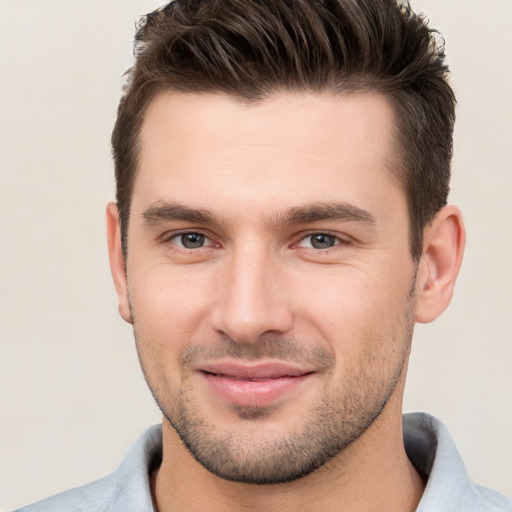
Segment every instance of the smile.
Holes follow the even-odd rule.
[[[313,371],[294,367],[278,363],[270,363],[253,366],[245,366],[237,364],[230,364],[208,365],[199,372],[202,376],[211,390],[217,395],[231,404],[246,407],[261,407],[271,404],[296,390],[307,380],[313,376]]]

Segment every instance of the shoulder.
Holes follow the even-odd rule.
[[[156,425],[146,430],[132,445],[116,471],[110,475],[86,485],[69,490],[31,505],[19,509],[15,512],[141,512],[153,511],[150,487],[150,472],[161,462],[162,442],[161,425]]]
[[[512,512],[512,498],[509,498],[494,490],[477,485],[475,485],[475,489],[484,501],[489,504],[489,510],[497,512]]]
[[[115,484],[115,477],[113,474],[101,479],[80,487],[74,488],[17,510],[16,512],[97,512],[107,511],[110,500]]]
[[[405,449],[413,465],[426,481],[426,487],[422,498],[416,512],[450,512],[454,511],[475,512],[512,512],[512,500],[495,491],[476,485],[471,482],[462,459],[448,430],[439,420],[425,413],[404,414],[403,420]]]

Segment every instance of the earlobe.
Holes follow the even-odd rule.
[[[117,293],[119,305],[119,311],[123,319],[132,324],[132,318],[129,305],[127,284],[126,271],[126,264],[122,249],[118,209],[116,204],[112,202],[107,205],[106,213],[107,227],[107,235],[109,254],[110,265],[115,287]]]
[[[465,230],[460,210],[454,206],[446,206],[439,211],[431,225],[425,229],[423,251],[418,270],[416,321],[422,323],[427,323],[438,317],[448,306],[451,300],[455,283],[462,261],[465,243]]]

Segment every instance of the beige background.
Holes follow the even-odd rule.
[[[103,208],[115,191],[108,141],[121,88],[121,75],[130,63],[134,20],[159,4],[152,0],[0,0],[1,187],[0,192],[0,512],[101,477],[115,468],[130,443],[144,427],[159,421],[159,414],[142,379],[133,346],[131,330],[119,319],[107,261]],[[512,0],[417,0],[412,4],[430,14],[433,25],[443,30],[459,103],[452,201],[465,211],[469,239],[464,266],[452,306],[435,324],[417,328],[405,410],[426,410],[440,417],[452,431],[473,480],[512,496],[512,212],[512,120]]]

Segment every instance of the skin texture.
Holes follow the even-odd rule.
[[[153,480],[155,503],[159,510],[293,510],[340,510],[415,510],[424,486],[406,457],[401,440],[401,402],[414,321],[431,321],[448,306],[462,255],[464,235],[460,213],[453,207],[445,207],[425,232],[424,255],[418,264],[410,255],[406,198],[392,174],[393,111],[383,96],[367,94],[344,97],[279,93],[255,105],[245,105],[223,94],[194,95],[159,93],[149,106],[142,129],[140,165],[133,192],[126,263],[122,258],[116,207],[110,204],[107,213],[111,263],[123,318],[133,323],[140,361],[151,390],[164,415],[164,460]]]

